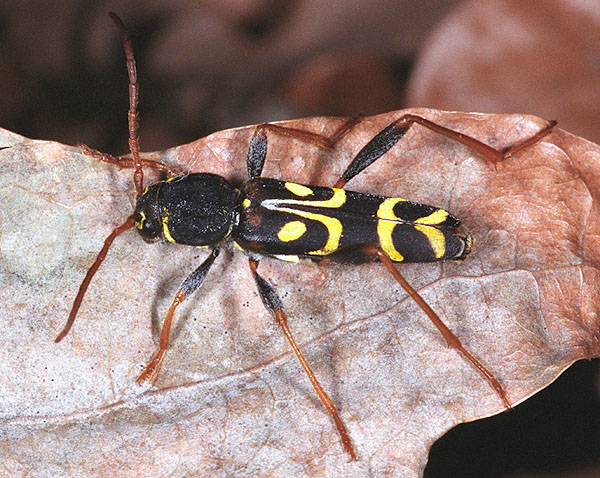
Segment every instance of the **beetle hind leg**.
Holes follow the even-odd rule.
[[[497,149],[475,138],[438,124],[421,116],[410,114],[405,114],[390,124],[371,139],[357,154],[342,175],[334,187],[341,188],[349,181],[382,156],[388,151],[400,140],[413,124],[418,124],[441,135],[463,144],[484,157],[494,164],[498,163],[535,144],[552,132],[557,121],[550,121],[534,135],[501,149]]]
[[[395,266],[393,262],[380,246],[372,245],[365,245],[363,249],[365,253],[371,256],[375,260],[381,261],[396,280],[426,314],[441,334],[449,347],[455,349],[467,360],[473,365],[492,387],[507,409],[513,408],[508,398],[507,393],[491,371],[478,359],[463,346],[460,340],[411,285],[406,280],[400,273]]]

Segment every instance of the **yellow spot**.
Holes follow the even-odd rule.
[[[244,250],[238,243],[234,241],[233,244],[234,248],[235,248],[241,251],[245,251]]]
[[[300,261],[299,256],[295,255],[276,255],[272,256],[280,260],[290,262],[296,263]]]
[[[242,203],[242,204],[244,208],[248,208],[251,204],[251,201],[247,198],[245,198]]]
[[[312,195],[314,191],[310,188],[306,186],[294,183],[289,182],[285,182],[285,187],[294,194],[298,196],[303,196],[301,197]]]
[[[415,222],[419,224],[426,224],[430,225],[435,224],[441,224],[446,220],[448,216],[448,212],[442,209],[438,209],[427,216],[417,219]]]
[[[138,221],[136,221],[136,227],[140,230],[142,230],[144,222],[145,222],[146,218],[146,217],[143,211],[140,211],[140,213],[141,219]]]
[[[168,217],[170,213],[169,212],[166,208],[163,208],[162,220],[163,232],[164,237],[170,242],[174,243],[176,242],[171,235],[168,226]]]
[[[464,237],[465,242],[465,246],[463,251],[461,255],[462,257],[466,257],[472,250],[474,243],[474,239],[470,232],[465,228],[464,229],[464,234],[466,234],[465,239]]]
[[[294,209],[293,206],[298,205],[321,208],[340,208],[346,201],[346,191],[342,189],[330,188],[334,195],[329,200],[313,200],[269,199],[263,201],[262,206],[268,209],[290,213],[308,219],[320,222],[328,229],[328,238],[326,243],[322,249],[306,252],[312,255],[326,255],[332,253],[338,249],[343,230],[341,222],[336,218],[325,215]],[[294,183],[285,183],[289,185]]]
[[[397,221],[404,221],[395,215],[393,210],[396,204],[407,200],[400,198],[387,198],[380,205],[377,212],[377,217],[380,219],[377,224],[377,232],[380,242],[381,247],[392,260],[396,262],[400,262],[404,260],[404,256],[397,251],[393,242],[392,235],[394,229],[398,223]]]
[[[431,226],[415,225],[415,229],[423,233],[427,238],[435,254],[436,258],[440,258],[444,255],[445,251],[445,244],[446,242],[443,233],[436,228]]]
[[[281,229],[278,234],[278,238],[283,242],[289,242],[297,239],[301,237],[305,233],[307,229],[305,224],[300,221],[292,221],[285,224]]]

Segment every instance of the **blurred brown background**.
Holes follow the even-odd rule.
[[[114,9],[127,24],[136,54],[140,86],[141,138],[142,150],[159,150],[194,140],[217,130],[248,124],[306,116],[372,114],[413,106],[473,111],[530,113],[559,121],[559,126],[596,142],[600,140],[600,2],[593,0],[492,0],[488,1],[388,0],[288,0],[120,2],[74,1],[4,1],[0,9],[0,126],[31,137],[73,144],[79,141],[114,154],[127,152],[127,78],[119,33],[105,13]],[[576,365],[549,388],[508,414],[456,428],[433,447],[427,477],[600,477],[600,411],[595,363]]]

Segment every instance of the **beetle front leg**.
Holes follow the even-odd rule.
[[[173,318],[176,308],[190,295],[200,287],[214,261],[219,254],[219,248],[214,248],[208,257],[183,283],[175,295],[167,314],[160,333],[159,347],[152,356],[150,360],[136,380],[138,385],[145,381],[152,381],[156,376],[166,353],[170,345],[170,336]]]
[[[359,115],[345,121],[331,136],[327,136],[309,131],[268,123],[264,123],[256,126],[253,135],[251,139],[247,157],[248,178],[260,177],[262,173],[267,152],[267,131],[313,144],[318,147],[327,150],[331,150],[339,140],[351,131],[362,119]]]
[[[82,143],[78,143],[78,145],[83,151],[83,153],[100,161],[114,165],[121,169],[137,168],[135,162],[131,157],[117,157],[101,152]],[[169,166],[163,162],[140,157],[139,159],[141,166],[150,168],[164,172],[170,177],[174,177],[180,175],[182,172]]]

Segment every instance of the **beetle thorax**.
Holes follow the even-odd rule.
[[[238,194],[235,188],[221,176],[203,173],[177,177],[149,186],[138,199],[135,214],[137,230],[145,240],[152,241],[163,238],[170,242],[198,246],[203,246],[217,244],[226,238],[230,233],[237,214],[237,200]]]

